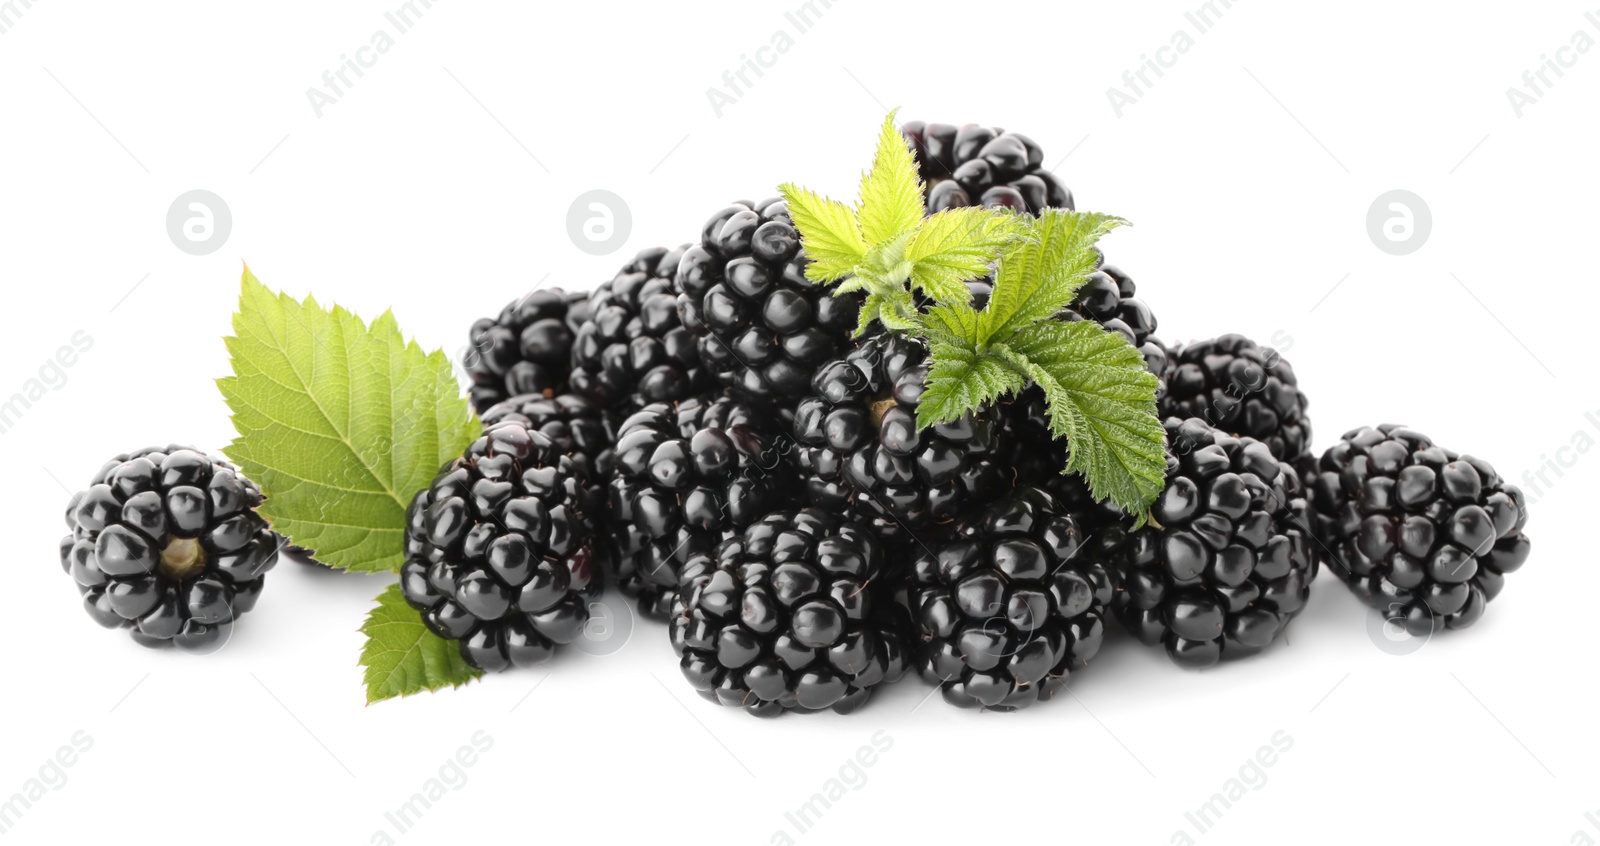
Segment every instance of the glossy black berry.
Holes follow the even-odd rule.
[[[596,490],[601,490],[611,474],[616,436],[615,417],[611,412],[583,396],[569,394],[547,397],[541,394],[530,394],[511,398],[488,409],[480,415],[485,429],[505,421],[517,421],[551,440],[559,452],[572,458]]]
[[[687,400],[677,405],[651,404],[626,419],[619,430],[609,502],[619,551],[616,561],[618,587],[637,598],[641,611],[648,616],[666,618],[683,567],[712,553],[718,544],[774,510],[793,506],[797,492],[793,471],[783,456],[789,442],[769,418],[741,399],[714,396]]]
[[[571,379],[573,390],[600,404],[627,413],[651,402],[673,402],[704,393],[713,383],[710,372],[702,368],[697,342],[680,320],[674,282],[686,246],[676,249],[652,248],[641,251],[611,280],[604,283],[591,294],[589,304],[590,320],[577,329]]]
[[[1229,436],[1198,419],[1169,418],[1165,425],[1168,443],[1166,487],[1151,509],[1152,522],[1119,538],[1104,537],[1105,546],[1115,548],[1122,586],[1114,606],[1120,620],[1147,645],[1162,644],[1177,665],[1198,668],[1257,653],[1270,644],[1304,606],[1317,567],[1306,504],[1298,474],[1259,440]]]
[[[263,502],[260,489],[231,464],[189,447],[172,445],[120,455],[105,464],[93,477],[89,488],[72,496],[64,515],[70,532],[61,542],[61,566],[77,583],[87,613],[104,627],[127,629],[135,641],[150,647],[174,646],[203,652],[223,643],[235,618],[253,608],[263,586],[265,572],[274,567],[283,541],[254,510]]]
[[[567,392],[572,365],[573,347],[576,334],[589,317],[588,294],[581,292],[566,292],[558,288],[536,290],[506,305],[497,318],[482,318],[471,327],[463,364],[473,382],[470,395],[474,409],[479,412],[515,396],[527,394],[555,395]]]
[[[839,353],[856,327],[860,295],[832,296],[831,291],[804,278],[807,259],[784,201],[775,199],[756,204],[741,201],[718,212],[705,224],[700,242],[689,247],[679,261],[676,280],[680,316],[685,327],[696,336],[701,360],[722,384],[745,397],[772,403],[772,414],[786,420],[794,401],[805,392],[815,369]]]
[[[815,509],[773,512],[717,546],[711,555],[696,559],[683,571],[672,612],[670,636],[684,675],[703,698],[723,705],[741,707],[758,716],[775,716],[787,710],[849,712],[866,703],[874,687],[897,680],[905,673],[909,622],[904,607],[895,601],[891,565],[877,539],[863,527]]]
[[[1486,461],[1438,447],[1426,435],[1399,425],[1353,429],[1321,457],[1311,483],[1311,499],[1317,533],[1328,554],[1329,566],[1362,600],[1419,636],[1438,630],[1466,628],[1476,622],[1503,588],[1505,575],[1522,567],[1532,546],[1523,530],[1529,514],[1522,490],[1504,481]]]
[[[901,335],[885,334],[870,338],[842,357],[829,362],[816,372],[810,391],[797,406],[794,423],[795,457],[809,502],[834,513],[853,508],[882,538],[906,542],[952,526],[961,515],[985,504],[1008,489],[1013,475],[1002,462],[1000,413],[991,407],[918,431],[915,412],[925,389],[929,363],[925,345]]]
[[[925,188],[928,211],[974,206],[1011,209],[1036,214],[1046,207],[1074,209],[1073,194],[1057,176],[1043,167],[1043,153],[1039,145],[1023,134],[970,124],[960,126],[914,121],[902,125],[901,132],[911,144]]]
[[[1104,635],[1105,619],[1115,588],[1114,573],[1087,534],[1081,521],[1041,490],[1024,488],[964,519],[950,541],[921,551],[914,563],[912,604],[920,634],[914,661],[922,678],[941,687],[945,700],[956,706],[1014,710],[1051,697],[1098,652]]]
[[[1292,365],[1272,348],[1264,347],[1241,335],[1231,334],[1212,339],[1185,344],[1173,350],[1166,379],[1166,390],[1158,405],[1161,417],[1199,418],[1226,432],[1263,441],[1278,458],[1294,466],[1306,479],[1316,464],[1310,450],[1312,431],[1306,411],[1308,400],[1300,389]]]
[[[462,658],[477,668],[493,671],[537,664],[549,658],[556,645],[575,641],[588,621],[590,599],[600,591],[602,562],[597,558],[592,517],[584,512],[584,490],[590,483],[581,467],[549,438],[517,419],[508,418],[492,425],[461,456],[445,465],[429,487],[415,496],[407,512],[406,557],[399,577],[406,600],[421,612],[425,625],[441,637],[457,641]]]

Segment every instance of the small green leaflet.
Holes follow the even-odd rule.
[[[1100,236],[1126,222],[1107,215],[1047,209],[1038,218],[1016,217],[1025,234],[1007,245],[1001,254],[989,303],[979,312],[965,298],[937,303],[918,319],[920,334],[929,341],[932,360],[927,390],[918,408],[919,428],[953,420],[1035,383],[1045,394],[1052,432],[1067,442],[1068,455],[1062,471],[1083,474],[1096,499],[1108,499],[1144,522],[1165,481],[1165,433],[1155,414],[1156,378],[1146,370],[1142,355],[1123,338],[1090,321],[1064,322],[1056,315],[1070,304],[1096,263],[1093,246]]]
[[[891,330],[906,331],[916,328],[917,308],[913,292],[921,292],[940,302],[964,301],[971,297],[963,282],[986,275],[1002,249],[1018,237],[1023,228],[1015,214],[978,208],[950,209],[925,217],[923,188],[909,144],[896,128],[892,111],[882,124],[873,164],[862,179],[856,208],[789,183],[779,186],[811,261],[806,268],[807,279],[820,284],[836,284],[834,295],[863,291],[866,295],[858,336],[875,320]]]
[[[482,673],[465,662],[456,643],[442,638],[427,629],[417,611],[406,603],[399,585],[394,583],[378,596],[377,603],[360,630],[368,637],[359,662],[363,665],[368,703],[448,686],[457,687],[480,677]]]
[[[302,302],[268,290],[245,268],[233,335],[225,339],[234,375],[218,380],[239,436],[224,452],[261,486],[267,498],[260,512],[293,543],[315,551],[319,562],[351,571],[393,571],[402,564],[405,511],[414,493],[426,487],[441,466],[466,448],[479,432],[444,352],[427,353],[403,338],[391,312],[369,324],[340,306],[328,310],[309,297]]]

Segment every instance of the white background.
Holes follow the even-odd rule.
[[[319,118],[305,92],[371,39],[400,1],[229,3],[12,2],[0,43],[0,396],[10,396],[80,329],[94,345],[0,440],[8,566],[0,801],[81,730],[94,744],[5,835],[20,842],[367,842],[380,831],[402,842],[620,842],[665,837],[713,842],[1017,842],[1251,842],[1385,840],[1562,843],[1600,835],[1584,813],[1600,808],[1593,698],[1594,496],[1600,456],[1559,452],[1568,467],[1533,497],[1534,556],[1480,623],[1401,657],[1378,647],[1359,604],[1325,573],[1288,640],[1255,660],[1194,674],[1119,636],[1062,699],[1013,715],[956,711],[909,678],[859,714],[761,721],[698,701],[680,678],[662,629],[641,621],[623,651],[601,658],[570,651],[543,669],[501,675],[459,690],[364,706],[356,630],[386,578],[337,575],[282,563],[225,651],[208,657],[152,652],[90,623],[56,560],[63,504],[109,455],[160,441],[223,447],[232,431],[216,388],[242,259],[268,284],[374,316],[387,307],[424,346],[460,349],[470,322],[539,283],[591,288],[641,246],[685,241],[727,199],[765,196],[782,179],[849,196],[882,116],[996,124],[1031,134],[1085,207],[1134,220],[1105,244],[1156,310],[1168,341],[1239,331],[1279,343],[1311,397],[1319,450],[1354,426],[1402,420],[1521,479],[1578,437],[1600,439],[1593,354],[1596,103],[1600,49],[1584,54],[1518,118],[1505,92],[1580,31],[1600,39],[1582,4],[1235,3],[1203,35],[1184,17],[1200,0],[1130,4],[835,3],[802,35],[783,16],[801,1],[623,4],[438,2]],[[164,229],[168,204],[195,188],[217,192],[233,211],[230,240],[204,258],[179,251]],[[1396,187],[1418,193],[1432,210],[1432,237],[1409,257],[1379,251],[1365,229],[1373,198]],[[567,234],[568,205],[591,189],[613,190],[631,207],[632,235],[610,256],[582,253]],[[385,820],[481,729],[494,743],[407,835]],[[1203,835],[1186,820],[1281,730],[1293,746]],[[803,835],[786,820],[881,731],[893,746]],[[1105,93],[1182,30],[1195,43],[1118,117]],[[717,116],[706,92],[782,29],[794,44]]]

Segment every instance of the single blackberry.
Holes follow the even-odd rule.
[[[682,325],[673,284],[687,245],[674,250],[652,248],[641,251],[613,278],[591,293],[589,304],[591,320],[576,329],[571,380],[573,390],[606,407],[614,407],[626,413],[651,402],[673,402],[703,393],[712,385],[711,374],[702,367],[695,339]]]
[[[684,674],[703,699],[744,709],[757,716],[775,716],[787,710],[851,712],[867,702],[873,688],[904,676],[909,625],[904,607],[895,602],[890,561],[869,530],[816,509],[771,512],[683,571],[669,631]]]
[[[1035,214],[1047,207],[1074,209],[1073,194],[1059,178],[1043,167],[1043,154],[1040,146],[1023,134],[969,124],[961,126],[913,121],[902,125],[901,132],[911,144],[926,191],[926,202],[929,212],[968,206],[1010,208]]]
[[[1522,531],[1529,515],[1522,490],[1504,481],[1487,462],[1435,446],[1427,436],[1401,425],[1353,429],[1322,456],[1310,487],[1318,537],[1330,553],[1330,566],[1361,599],[1419,636],[1441,628],[1458,629],[1473,625],[1503,588],[1505,575],[1520,568],[1527,560],[1531,541]]]
[[[1013,711],[1050,696],[1065,685],[1071,673],[1085,667],[1101,646],[1106,616],[1115,590],[1114,574],[1105,559],[1098,558],[1081,522],[1043,491],[1026,487],[966,518],[951,540],[916,557],[911,602],[921,635],[914,659],[922,678],[941,687],[945,701],[958,706]]]
[[[71,533],[61,541],[60,564],[78,585],[86,612],[106,628],[126,628],[137,643],[152,647],[176,646],[201,652],[222,643],[234,620],[254,606],[263,587],[265,573],[275,565],[283,541],[254,510],[263,502],[260,489],[232,464],[188,447],[173,445],[119,455],[100,468],[86,490],[73,495],[64,514]]]
[[[813,371],[843,350],[856,327],[861,295],[837,296],[804,278],[806,260],[798,233],[782,199],[771,199],[758,204],[740,201],[718,212],[705,224],[700,242],[688,248],[679,262],[676,280],[682,324],[696,337],[702,363],[725,385],[746,397],[772,403],[777,416],[787,419],[792,402],[805,393]]]
[[[619,431],[609,503],[619,551],[615,561],[617,583],[624,592],[637,597],[640,611],[648,616],[666,618],[683,567],[712,553],[718,544],[770,512],[795,504],[794,474],[783,457],[784,441],[767,418],[742,401],[731,397],[690,399],[676,405],[650,404],[625,420]]]
[[[1303,607],[1316,572],[1306,506],[1297,473],[1259,440],[1229,436],[1201,420],[1169,418],[1165,424],[1168,443],[1166,487],[1151,509],[1152,523],[1120,538],[1107,538],[1106,546],[1116,549],[1122,587],[1113,605],[1120,620],[1147,645],[1163,644],[1175,663],[1196,669],[1265,649]]]
[[[574,336],[589,317],[588,295],[582,292],[566,292],[559,288],[538,289],[506,305],[497,318],[482,318],[472,326],[463,364],[473,383],[469,392],[474,410],[481,412],[512,397],[525,394],[552,396],[567,392],[572,363]]]
[[[1165,394],[1157,406],[1162,417],[1200,418],[1223,431],[1265,442],[1276,458],[1289,463],[1308,480],[1316,464],[1310,450],[1312,431],[1306,412],[1308,400],[1300,388],[1292,366],[1272,348],[1261,346],[1243,335],[1229,334],[1217,338],[1181,345],[1172,352]]]
[[[492,671],[537,664],[551,657],[555,646],[577,639],[589,619],[589,600],[600,591],[601,578],[590,515],[583,513],[581,488],[589,483],[578,466],[551,439],[513,418],[492,425],[458,458],[445,465],[428,488],[415,495],[407,513],[406,560],[399,574],[404,596],[436,635],[459,641],[460,655],[473,666]]]
[[[894,333],[871,337],[849,353],[824,365],[815,375],[810,393],[799,402],[794,419],[795,456],[810,503],[833,512],[853,506],[877,534],[890,541],[932,541],[941,529],[952,526],[958,517],[1004,493],[1012,478],[1011,469],[1002,463],[1000,413],[995,406],[952,421],[917,431],[916,408],[926,388],[929,363],[925,345]]]

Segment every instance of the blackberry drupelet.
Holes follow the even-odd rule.
[[[1306,505],[1297,473],[1259,440],[1229,436],[1198,419],[1166,420],[1168,444],[1166,487],[1151,509],[1153,523],[1118,538],[1108,537],[1104,545],[1115,549],[1122,586],[1113,605],[1120,620],[1147,645],[1163,644],[1174,663],[1198,669],[1265,649],[1303,607],[1316,571]]]
[[[895,601],[891,564],[870,530],[815,509],[769,513],[683,570],[669,631],[685,676],[704,699],[742,708],[757,716],[775,716],[787,710],[851,712],[867,702],[875,686],[896,681],[904,674],[909,628],[905,608]]]
[[[1239,436],[1250,437],[1266,443],[1275,457],[1292,465],[1308,482],[1316,461],[1310,450],[1312,431],[1306,412],[1308,401],[1289,362],[1270,347],[1263,347],[1243,335],[1229,334],[1216,338],[1182,345],[1173,351],[1165,392],[1158,405],[1161,417],[1200,418],[1221,430]]]
[[[1321,457],[1310,487],[1317,536],[1331,553],[1330,567],[1364,601],[1419,636],[1443,628],[1458,629],[1473,625],[1503,588],[1505,575],[1524,566],[1531,544],[1523,530],[1529,514],[1522,490],[1505,482],[1486,461],[1438,447],[1425,435],[1401,425],[1351,430]]]
[[[769,420],[743,401],[728,396],[690,399],[676,405],[650,404],[627,419],[619,430],[609,504],[619,549],[615,561],[617,586],[638,599],[639,610],[649,617],[666,618],[683,567],[712,553],[718,544],[770,512],[795,505],[797,490],[792,470],[782,456],[786,441]]]
[[[1012,711],[1050,697],[1097,653],[1103,638],[1106,615],[1115,590],[1114,573],[1087,536],[1081,521],[1041,490],[1025,488],[965,519],[951,540],[918,556],[914,565],[912,605],[920,633],[914,660],[922,678],[941,687],[945,700],[957,706]]]
[[[777,416],[786,419],[794,401],[805,393],[814,370],[844,349],[857,323],[861,294],[834,297],[828,289],[804,279],[805,258],[799,235],[782,200],[774,199],[757,204],[740,201],[718,212],[705,224],[700,242],[688,248],[679,262],[676,281],[681,322],[697,339],[701,360],[722,384],[749,398],[773,403]]]
[[[714,384],[710,372],[702,367],[695,338],[686,330],[678,313],[677,294],[673,287],[680,260],[688,245],[676,249],[652,248],[639,252],[613,279],[602,284],[589,298],[590,321],[578,327],[573,352],[572,390],[602,405],[628,413],[647,403],[677,401],[703,393]]]
[[[1090,274],[1067,311],[1060,316],[1067,321],[1082,319],[1098,322],[1107,329],[1121,334],[1150,358],[1151,352],[1147,348],[1151,335],[1158,329],[1158,321],[1151,309],[1137,295],[1137,287],[1132,277],[1116,266],[1102,263],[1098,269]]]
[[[601,575],[590,516],[582,510],[583,471],[551,439],[513,418],[492,425],[458,458],[446,464],[429,487],[415,495],[407,514],[406,559],[399,576],[406,600],[421,613],[424,624],[439,636],[459,641],[460,654],[469,664],[489,672],[537,664],[551,657],[555,646],[578,638],[589,617],[589,600],[600,591]]]
[[[506,305],[497,318],[482,318],[472,326],[463,364],[474,383],[469,392],[474,410],[481,412],[512,397],[524,394],[540,394],[551,396],[567,392],[572,363],[574,335],[589,318],[588,294],[552,288],[536,290]]]
[[[973,206],[1002,207],[1037,214],[1045,207],[1074,209],[1073,194],[1057,176],[1042,167],[1044,154],[1038,144],[1022,134],[971,124],[961,126],[913,121],[901,126],[901,132],[911,144],[926,191],[926,204],[930,213],[952,208]]]
[[[275,565],[283,541],[254,510],[263,502],[260,489],[231,464],[188,447],[173,445],[119,455],[100,468],[86,490],[73,495],[64,514],[71,533],[61,540],[61,565],[78,585],[85,609],[94,620],[107,628],[126,628],[135,641],[146,646],[203,650],[221,643],[237,617],[253,608],[263,587],[265,573]]]
[[[810,504],[835,512],[852,506],[882,538],[896,542],[934,539],[962,515],[1002,494],[1009,487],[1013,471],[1003,463],[999,407],[993,407],[918,432],[915,412],[926,387],[929,363],[925,345],[895,333],[871,337],[842,357],[824,365],[813,377],[811,393],[799,402],[795,416],[796,461]]]

